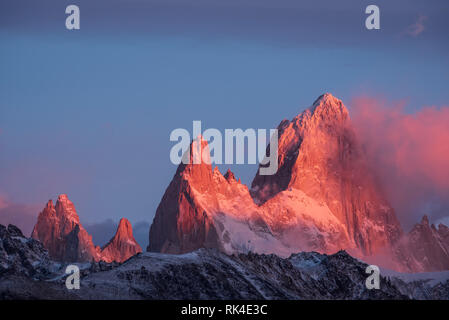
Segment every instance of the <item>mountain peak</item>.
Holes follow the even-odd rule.
[[[67,195],[65,194],[60,194],[58,197],[55,208],[56,209],[56,213],[58,216],[65,217],[66,219],[74,221],[75,223],[79,223],[79,217],[76,211],[74,204],[69,200]]]
[[[119,223],[118,229],[117,230],[117,234],[128,237],[128,238],[133,237],[133,233],[131,223],[126,218],[122,218]]]
[[[178,167],[177,174],[184,172],[190,173],[190,172],[194,171],[193,167],[207,167],[208,170],[212,171],[209,148],[207,140],[202,139],[204,138],[200,134],[197,138],[193,139],[187,151],[183,154],[182,159],[182,163]]]
[[[60,194],[58,197],[58,201],[69,201],[68,198],[67,194]]]
[[[50,199],[47,203],[45,209],[50,210],[50,211],[55,210],[55,207],[53,201]]]
[[[337,114],[343,116],[344,118],[348,117],[349,113],[347,109],[341,100],[335,97],[330,93],[325,93],[316,99],[312,106],[309,109],[312,115],[319,115],[323,116],[324,115]]]
[[[317,105],[318,104],[322,101],[331,101],[340,102],[342,101],[331,94],[332,93],[327,92],[321,95],[314,101],[313,105]]]
[[[66,194],[59,195],[55,206],[53,206],[53,201],[49,200],[46,206],[38,216],[38,220],[32,232],[32,237],[42,242],[44,246],[48,249],[50,256],[57,261],[86,261],[97,260],[97,252],[95,246],[93,245],[92,238],[82,226],[74,205],[68,198]]]
[[[309,197],[325,204],[340,223],[346,227],[350,241],[359,250],[365,255],[371,255],[375,253],[387,244],[392,244],[400,235],[402,231],[393,211],[382,195],[382,191],[376,182],[369,168],[361,146],[350,122],[349,113],[342,101],[328,92],[316,99],[312,106],[288,122],[282,121],[279,128],[278,145],[278,170],[274,175],[264,176],[257,174],[252,183],[252,195],[259,203],[263,203],[286,190],[295,189],[300,190]],[[388,233],[380,231],[384,222],[389,224],[391,228]]]
[[[291,120],[283,120],[278,127],[279,134],[278,141],[278,171],[272,176],[262,176],[257,173],[251,185],[253,197],[259,202],[264,202],[279,192],[286,189],[297,181],[311,183],[307,188],[314,188],[312,181],[320,181],[313,177],[305,177],[309,172],[312,176],[317,168],[325,169],[322,173],[329,172],[330,164],[321,160],[326,159],[332,159],[336,168],[351,165],[351,158],[358,152],[353,133],[348,111],[341,100],[335,97],[330,93],[324,93],[313,102],[312,106],[306,109]],[[303,178],[295,179],[299,175]],[[341,157],[336,157],[337,153]]]
[[[426,214],[422,218],[420,223],[415,225],[407,235],[406,240],[408,241],[400,249],[407,258],[408,261],[412,262],[410,269],[416,272],[448,270],[449,268],[449,232],[443,227],[439,227],[438,231],[434,225],[430,225],[429,220]]]
[[[142,252],[141,248],[134,238],[131,223],[126,218],[122,218],[119,223],[116,233],[112,239],[105,245],[101,252],[101,260],[108,262],[116,261],[121,262],[125,261],[136,254]]]
[[[233,181],[237,181],[234,174],[233,173],[229,168],[224,176],[225,179],[229,182]]]
[[[134,238],[131,224],[126,218],[122,218],[119,223],[117,230],[114,236],[100,253],[100,247],[98,247],[93,244],[92,238],[81,224],[74,205],[65,193],[58,196],[55,208],[52,200],[49,200],[42,212],[38,215],[38,220],[32,232],[32,238],[41,241],[44,246],[49,252],[50,256],[54,259],[58,261],[70,262],[95,261],[103,260],[107,262],[122,262],[138,253],[143,251]]]
[[[200,134],[197,138],[192,141],[188,150],[183,154],[183,162],[178,167],[175,176],[179,181],[184,180],[188,180],[197,186],[199,191],[205,191],[213,180],[214,174],[215,176],[218,171],[213,172],[210,157],[210,153],[208,143]],[[183,163],[187,159],[189,159],[188,163]]]
[[[422,217],[421,224],[424,225],[429,225],[429,220],[427,215],[425,215]]]

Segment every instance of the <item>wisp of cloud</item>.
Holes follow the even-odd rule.
[[[404,101],[391,104],[387,104],[384,100],[365,96],[353,99],[351,103],[351,116],[367,154],[370,164],[383,184],[388,197],[406,228],[417,222],[421,214],[428,214],[433,221],[449,216],[449,106],[435,107],[425,107],[414,113],[406,113]]]

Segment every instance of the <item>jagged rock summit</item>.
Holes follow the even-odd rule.
[[[124,219],[121,220],[116,234],[106,246],[102,249],[94,244],[92,240],[92,236],[84,229],[80,221],[74,205],[68,198],[66,194],[59,195],[55,207],[52,200],[49,200],[46,206],[39,215],[31,236],[35,239],[40,241],[48,251],[51,258],[56,261],[73,262],[87,262],[103,260],[107,262],[122,262],[137,253],[142,251],[132,235],[132,228],[128,220]]]
[[[201,248],[218,248],[227,252],[232,252],[236,246],[249,249],[256,243],[262,245],[273,246],[280,245],[270,233],[265,223],[258,215],[258,209],[251,196],[247,187],[237,181],[230,171],[225,178],[216,167],[213,171],[211,164],[207,161],[209,154],[208,143],[201,137],[193,140],[186,156],[191,158],[188,164],[180,164],[159,205],[152,225],[150,230],[148,251],[171,253],[185,253]],[[202,156],[206,160],[199,164],[194,164],[195,152],[200,145]],[[263,233],[261,237],[258,233]]]
[[[73,262],[82,261],[98,261],[100,257],[100,248],[93,245],[92,238],[82,226],[74,205],[68,198],[66,194],[59,195],[55,207],[50,199],[43,211],[39,214],[37,222],[32,233],[32,238],[36,239],[42,242],[44,246],[49,252],[50,256],[57,261],[69,261]]]
[[[424,215],[420,223],[415,224],[409,233],[401,239],[397,247],[398,254],[400,255],[400,260],[404,262],[408,270],[419,271],[419,272],[449,270],[449,228],[443,224],[439,224],[437,228],[434,224],[430,224],[427,215]]]
[[[363,259],[382,256],[394,261],[394,269],[406,271],[426,271],[430,266],[418,266],[403,261],[404,249],[399,246],[407,237],[402,230],[394,211],[387,201],[382,189],[368,165],[362,148],[351,123],[348,111],[342,101],[327,93],[318,98],[310,107],[290,120],[283,120],[278,127],[278,171],[273,175],[255,175],[250,191],[245,185],[237,182],[230,170],[223,176],[217,168],[212,169],[211,162],[180,164],[158,207],[150,230],[148,251],[172,253],[185,253],[201,248],[217,248],[228,253],[253,251],[260,253],[273,253],[286,257],[293,253],[301,251],[314,251],[331,254],[341,249],[349,250],[353,255]],[[192,151],[200,147],[204,160],[209,156],[208,144],[200,137],[193,141],[189,150],[184,156],[193,159]],[[441,233],[446,232],[443,226]]]
[[[278,127],[279,133],[278,149],[279,153],[279,169],[275,175],[267,176],[256,175],[252,184],[252,193],[259,202],[264,202],[285,190],[294,189],[301,190],[309,197],[320,203],[324,203],[346,230],[350,241],[343,248],[355,247],[364,255],[373,255],[381,249],[396,242],[403,233],[393,210],[385,199],[382,191],[369,168],[363,152],[351,123],[348,111],[342,101],[327,93],[318,98],[311,107],[295,117],[291,121],[283,120]]]
[[[108,263],[114,261],[118,262],[122,262],[135,255],[143,251],[134,238],[131,224],[126,218],[122,218],[119,223],[116,233],[112,239],[102,248],[101,255],[101,259]]]

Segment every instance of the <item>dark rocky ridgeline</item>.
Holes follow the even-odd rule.
[[[440,282],[435,283],[429,279],[424,279],[407,282],[399,278],[392,277],[388,280],[390,280],[391,284],[398,288],[402,294],[403,294],[414,299],[425,300],[449,300],[449,280],[444,280]]]
[[[344,251],[331,255],[323,255],[316,253],[302,253],[283,259],[275,255],[243,254],[228,256],[215,249],[201,249],[191,253],[180,255],[170,255],[155,253],[145,253],[134,257],[116,268],[112,268],[103,272],[89,274],[83,280],[84,285],[79,293],[83,298],[132,299],[407,299],[409,298],[393,285],[389,279],[381,277],[380,290],[368,290],[365,285],[367,265],[353,258]]]
[[[215,249],[200,249],[194,252],[180,255],[174,255],[155,253],[140,253],[121,264],[100,262],[85,263],[81,270],[81,290],[68,290],[65,286],[65,266],[50,260],[47,252],[39,241],[24,237],[18,228],[11,226],[5,227],[0,224],[0,299],[405,299],[409,298],[428,299],[449,299],[449,281],[437,283],[426,281],[407,282],[394,278],[381,277],[379,290],[368,290],[365,285],[366,275],[366,264],[355,259],[343,251],[330,255],[321,254],[314,252],[302,252],[285,259],[272,255],[249,254],[227,255]]]
[[[368,265],[357,260],[344,251],[340,251],[332,255],[321,254],[314,252],[304,252],[292,255],[289,259],[282,259],[275,255],[256,255],[252,254],[236,256],[249,270],[257,274],[262,275],[290,294],[294,299],[407,299],[408,297],[404,295],[384,277],[380,276],[380,290],[370,290],[366,288],[365,282],[368,276],[365,272]]]
[[[48,251],[43,247],[42,243],[34,239],[24,237],[20,229],[13,225],[4,226],[0,224],[0,299],[56,299],[67,298],[67,294],[61,290],[61,285],[51,282],[45,281],[55,276],[59,265],[52,262],[49,258]]]
[[[48,251],[43,247],[42,243],[34,239],[25,237],[22,233],[20,229],[13,225],[8,225],[8,228],[0,224],[0,278],[11,275],[17,275],[24,276],[36,279],[45,279],[51,276],[51,267],[52,263],[49,258]]]

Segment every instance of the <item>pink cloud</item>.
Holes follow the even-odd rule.
[[[402,215],[406,216],[419,207],[433,199],[443,199],[443,205],[439,204],[440,212],[435,214],[435,219],[449,213],[444,211],[445,206],[449,206],[449,106],[438,107],[424,107],[416,113],[410,114],[404,111],[405,102],[398,102],[390,105],[379,99],[368,97],[360,97],[353,100],[351,104],[351,116],[364,145],[371,165],[383,183],[392,203],[396,205]]]
[[[422,33],[425,29],[424,23],[427,19],[427,17],[422,15],[420,15],[415,23],[409,26],[406,31],[407,34],[415,37]]]
[[[6,197],[0,194],[0,209],[2,209],[8,206],[8,203]]]
[[[29,205],[14,203],[9,201],[6,196],[0,194],[0,224],[6,225],[11,224],[15,225],[21,229],[25,236],[30,236],[32,230],[37,219],[37,215],[43,207],[42,205]]]

